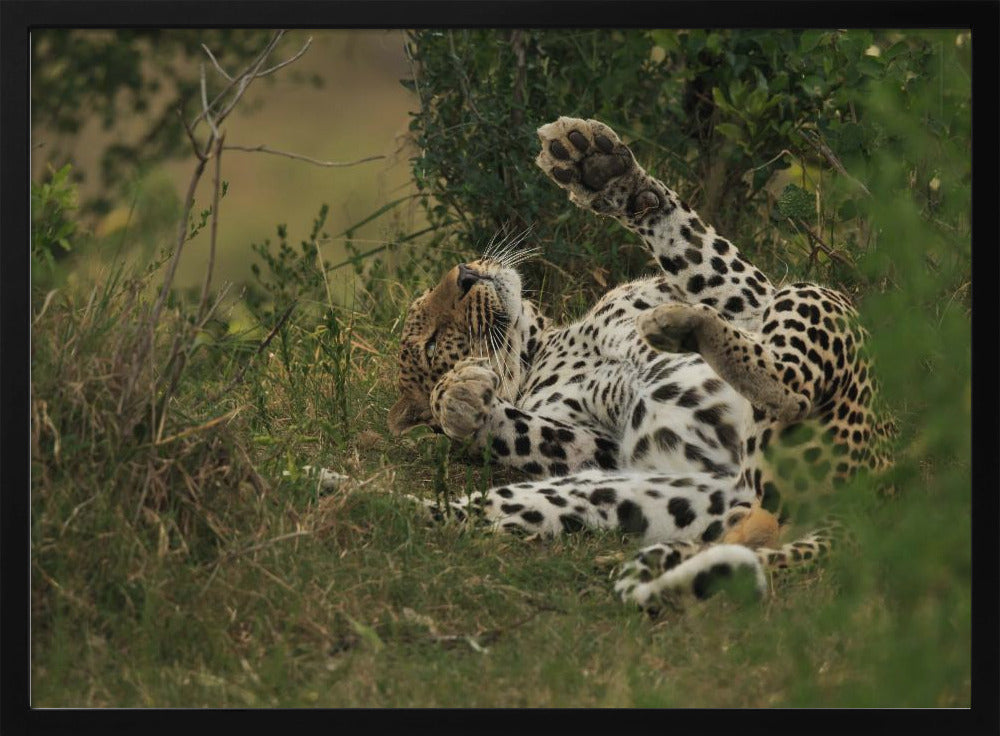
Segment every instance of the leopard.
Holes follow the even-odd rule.
[[[524,476],[448,505],[447,513],[463,521],[477,519],[495,530],[544,537],[591,530],[612,530],[639,544],[634,556],[618,568],[614,589],[621,600],[651,612],[683,599],[710,597],[728,578],[746,577],[758,595],[768,595],[770,576],[777,570],[813,564],[850,533],[832,516],[799,538],[782,542],[795,517],[806,518],[860,471],[880,473],[891,466],[895,423],[880,401],[865,329],[848,295],[809,281],[777,285],[671,189],[647,172],[613,129],[600,121],[563,116],[538,128],[537,166],[579,209],[614,219],[637,236],[660,271],[610,288],[581,318],[559,325],[525,296],[518,265],[536,249],[520,249],[524,237],[493,240],[478,259],[456,265],[410,305],[403,324],[398,357],[398,399],[389,411],[388,424],[393,435],[426,425]],[[442,518],[440,505],[425,499],[422,504]]]

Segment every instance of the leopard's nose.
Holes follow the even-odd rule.
[[[464,264],[458,265],[458,280],[457,282],[463,296],[465,296],[474,285],[479,281],[483,280],[484,276],[477,271]]]

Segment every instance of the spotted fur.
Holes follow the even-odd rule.
[[[400,356],[400,399],[390,412],[390,426],[396,433],[422,423],[489,451],[497,462],[522,470],[529,480],[492,489],[482,497],[454,503],[457,514],[481,516],[498,529],[552,535],[592,528],[616,529],[647,545],[621,572],[616,588],[621,597],[650,609],[674,594],[708,595],[712,580],[745,571],[763,593],[764,570],[812,561],[831,546],[827,529],[777,548],[778,522],[786,522],[790,511],[822,497],[861,468],[884,469],[892,426],[877,419],[875,382],[864,350],[865,334],[848,299],[836,291],[806,282],[777,287],[666,186],[646,173],[612,130],[598,121],[562,118],[539,129],[542,148],[535,163],[582,208],[615,218],[642,238],[662,273],[613,288],[581,319],[566,325],[551,325],[522,295],[512,247],[491,247],[480,260],[456,267],[411,306],[404,326]]]

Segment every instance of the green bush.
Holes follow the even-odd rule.
[[[78,205],[77,190],[70,177],[72,166],[67,164],[58,170],[50,168],[48,181],[31,184],[31,248],[33,285],[37,286],[50,283],[53,279],[57,261],[62,259],[73,250],[73,243],[80,228],[74,215]]]
[[[736,30],[708,31],[557,31],[427,30],[410,33],[409,51],[418,68],[411,85],[421,104],[410,126],[422,151],[414,161],[414,179],[424,193],[430,224],[448,230],[467,250],[480,251],[497,230],[533,228],[532,237],[556,269],[528,269],[558,292],[560,283],[585,283],[594,293],[645,268],[645,258],[635,239],[614,223],[572,211],[563,194],[535,169],[536,128],[560,115],[598,118],[623,135],[642,164],[664,180],[771,275],[822,279],[857,289],[868,283],[853,265],[876,245],[867,214],[885,153],[908,155],[921,190],[934,180],[933,155],[892,136],[870,96],[882,82],[895,89],[896,103],[906,109],[922,95],[935,94],[934,110],[912,111],[911,120],[923,114],[937,142],[960,139],[970,126],[969,37],[956,47],[956,33]],[[938,207],[936,195],[930,195],[927,206]],[[950,186],[968,187],[958,176]]]

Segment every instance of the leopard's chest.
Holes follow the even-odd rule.
[[[575,424],[585,424],[602,428],[617,435],[621,430],[623,418],[631,406],[639,370],[632,362],[619,356],[620,351],[607,351],[608,340],[606,335],[586,329],[586,325],[576,325],[553,334],[539,352],[523,380],[519,404],[528,411],[543,411],[548,416]]]

